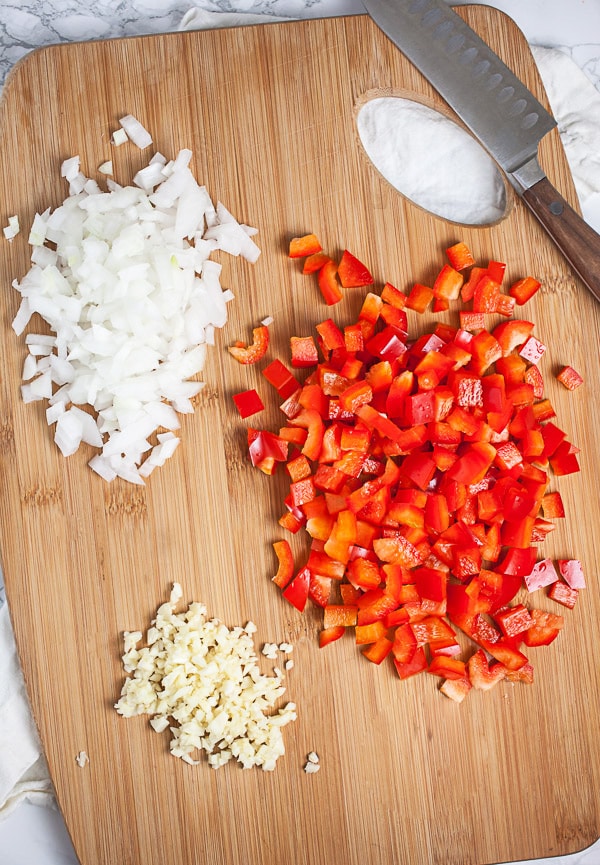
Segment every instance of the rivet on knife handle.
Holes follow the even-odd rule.
[[[518,193],[596,299],[600,300],[600,280],[597,272],[600,250],[600,237],[567,203],[552,186],[540,167],[537,158],[538,143],[557,123],[534,96],[482,39],[442,0],[362,0],[366,10],[376,23],[439,92],[505,172]]]

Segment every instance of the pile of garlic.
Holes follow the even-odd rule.
[[[211,767],[218,768],[234,757],[245,768],[260,767],[265,771],[273,771],[278,759],[285,751],[282,728],[296,718],[296,706],[291,701],[276,711],[275,704],[285,693],[281,673],[271,677],[260,672],[252,636],[257,631],[253,623],[230,629],[216,619],[207,619],[206,609],[201,603],[191,603],[185,612],[175,613],[175,606],[182,596],[181,586],[175,583],[169,602],[159,607],[156,617],[147,633],[147,646],[138,647],[143,635],[139,632],[125,632],[123,662],[125,672],[129,674],[115,707],[118,713],[126,717],[144,714],[152,716],[150,722],[156,732],[171,731],[170,750],[172,755],[192,764],[199,763],[191,755],[198,749],[205,750]]]

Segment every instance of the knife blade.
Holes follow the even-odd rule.
[[[363,0],[364,7],[374,21],[435,88],[499,165],[517,192],[595,298],[600,301],[600,237],[565,200],[548,179],[538,160],[538,146],[543,137],[556,127],[556,122],[529,90],[467,23],[443,0]]]

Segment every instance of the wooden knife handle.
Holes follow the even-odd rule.
[[[596,299],[600,302],[600,237],[561,196],[546,177],[535,183],[523,193],[522,198],[556,244],[572,267]]]

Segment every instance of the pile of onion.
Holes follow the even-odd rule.
[[[69,195],[60,206],[35,216],[28,240],[32,247],[31,268],[22,280],[12,283],[21,296],[21,305],[12,325],[17,335],[22,334],[35,312],[48,324],[51,332],[26,334],[28,354],[24,363],[22,393],[24,401],[47,400],[47,422],[55,427],[55,442],[65,456],[75,453],[82,441],[99,449],[88,465],[108,482],[118,476],[138,485],[173,453],[178,444],[179,413],[193,413],[192,399],[205,384],[195,378],[203,369],[207,347],[214,342],[214,331],[227,323],[227,304],[234,294],[220,285],[221,265],[210,256],[218,249],[254,262],[261,252],[251,238],[257,231],[238,222],[219,201],[214,205],[205,187],[198,184],[189,168],[191,150],[181,150],[173,162],[157,153],[127,187],[108,179],[105,190],[81,172],[79,156],[64,161],[60,172],[69,185]]]

